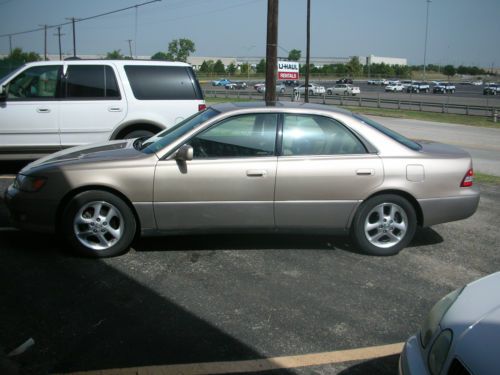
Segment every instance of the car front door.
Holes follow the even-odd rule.
[[[278,159],[275,200],[275,215],[277,228],[346,228],[349,218],[359,201],[367,197],[383,180],[383,166],[380,158],[375,154],[369,154],[360,139],[342,124],[332,118],[325,116],[285,114],[283,124],[283,137],[281,153]]]
[[[108,140],[112,132],[124,118],[127,112],[127,102],[121,91],[114,71],[111,65],[97,64],[93,65],[85,64],[71,64],[66,67],[63,84],[64,98],[61,102],[60,117],[61,145],[65,147]]]
[[[160,230],[174,230],[224,228],[274,228],[274,218],[273,205],[277,158],[275,152],[277,122],[278,114],[261,113],[233,116],[220,122],[195,136],[187,143],[193,147],[194,155],[193,160],[182,162],[174,160],[160,160],[156,168],[154,188],[154,208],[157,225]]]
[[[59,103],[61,64],[53,64],[30,67],[24,70],[9,81],[6,87],[7,91],[5,100],[0,101],[0,150],[4,152],[17,151],[39,153],[58,150],[60,146],[59,129]]]

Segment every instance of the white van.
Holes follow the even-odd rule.
[[[0,159],[14,159],[33,158],[71,146],[110,140],[150,136],[177,123],[205,107],[202,91],[190,64],[173,62],[122,60],[68,60],[28,63],[0,80]]]

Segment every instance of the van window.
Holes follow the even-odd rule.
[[[52,100],[56,98],[58,89],[61,65],[45,65],[29,68],[24,71],[10,81],[7,94],[7,100]]]
[[[141,100],[185,100],[202,99],[202,95],[197,89],[197,85],[193,73],[190,74],[190,68],[178,66],[149,66],[129,65],[124,67],[126,73],[130,83],[135,98]]]
[[[66,76],[65,86],[66,98],[71,99],[119,99],[120,95],[115,75],[112,68],[106,65],[69,65]]]

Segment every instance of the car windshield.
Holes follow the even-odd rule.
[[[172,127],[157,134],[145,142],[144,142],[142,151],[148,154],[155,153],[182,136],[203,123],[221,113],[212,108],[207,108],[206,110],[197,113]]]
[[[415,142],[392,130],[391,130],[376,122],[359,114],[353,114],[353,116],[367,125],[372,127],[376,129],[392,139],[405,146],[413,150],[418,151],[423,147],[416,142]]]

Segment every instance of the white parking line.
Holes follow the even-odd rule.
[[[189,375],[199,375],[244,373],[265,371],[331,364],[353,361],[365,360],[399,354],[403,348],[404,342],[394,344],[347,350],[292,356],[252,360],[228,362],[211,362],[187,364],[166,365],[102,370],[72,373],[74,375],[103,375],[107,374],[120,375],[172,375],[176,374]]]
[[[0,232],[12,232],[19,231],[19,229],[12,227],[0,227]]]
[[[15,177],[15,175],[0,175],[0,179],[14,179]]]

